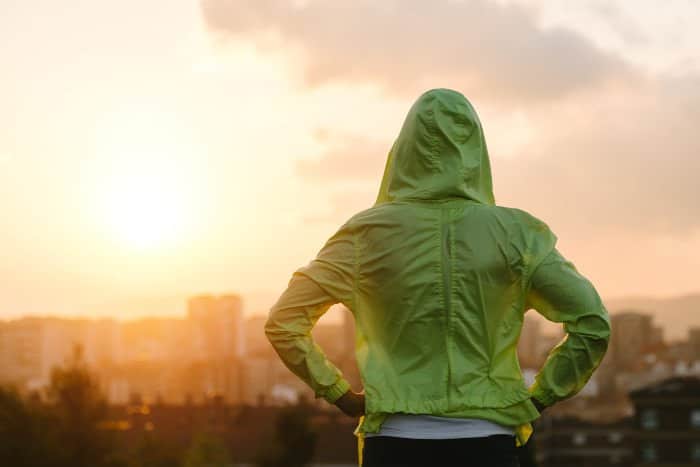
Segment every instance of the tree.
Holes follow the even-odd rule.
[[[233,465],[229,451],[220,439],[210,434],[200,433],[193,440],[183,459],[183,467],[224,467]]]
[[[315,450],[317,435],[311,428],[310,415],[304,404],[281,409],[276,421],[275,434],[269,445],[266,445],[259,456],[258,463],[259,467],[305,467],[311,460]]]
[[[25,402],[14,389],[0,387],[0,455],[3,465],[34,467],[46,467],[47,459],[51,459],[54,452],[56,452],[57,446],[50,432],[51,423],[48,416],[38,405]]]
[[[179,454],[180,450],[160,440],[149,433],[144,435],[135,450],[130,456],[129,467],[180,467],[181,465]]]
[[[50,404],[48,408],[56,426],[56,437],[61,449],[57,455],[58,465],[74,467],[98,467],[114,465],[113,452],[113,439],[110,433],[99,428],[99,424],[107,418],[107,403],[100,391],[98,383],[83,362],[81,348],[76,346],[72,359],[63,367],[57,367],[52,370],[49,388],[47,392]]]

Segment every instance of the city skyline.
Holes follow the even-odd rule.
[[[0,322],[29,318],[54,318],[99,320],[104,319],[111,319],[123,322],[150,319],[178,319],[186,317],[188,312],[187,303],[194,297],[206,297],[232,295],[240,297],[242,314],[246,318],[262,318],[267,316],[269,304],[274,302],[270,295],[261,295],[251,304],[245,295],[228,290],[220,293],[201,293],[188,296],[184,295],[147,300],[138,305],[121,303],[91,307],[92,313],[74,313],[70,314],[50,313],[7,313],[4,317],[0,315]],[[700,327],[700,316],[697,312],[700,307],[700,293],[682,296],[665,298],[654,298],[639,296],[625,297],[609,300],[602,298],[612,316],[632,311],[649,315],[662,330],[666,339],[673,340],[685,339],[690,329]],[[547,335],[557,335],[561,330],[561,324],[548,321],[534,310],[528,310],[528,316],[535,317]],[[343,317],[333,310],[343,307],[337,305],[321,318],[320,324],[338,324]],[[125,313],[124,310],[131,307],[135,312]]]
[[[186,303],[187,313],[178,317],[146,317],[129,321],[110,319],[76,319],[29,317],[0,323],[0,384],[13,384],[24,390],[40,390],[47,385],[54,368],[70,360],[78,345],[83,359],[98,374],[108,399],[114,403],[126,403],[135,393],[148,401],[162,400],[171,403],[221,396],[225,402],[255,404],[261,395],[270,400],[300,396],[311,397],[312,393],[277,358],[264,333],[265,316],[244,316],[241,296],[234,294],[190,296]],[[675,375],[700,374],[700,326],[689,328],[682,339],[670,339],[652,315],[631,310],[611,315],[612,337],[608,352],[593,380],[581,393],[581,397],[597,397],[603,394],[619,393]],[[347,308],[337,305],[331,312],[338,318],[333,321],[322,318],[313,331],[315,341],[342,370],[357,390],[362,386],[355,360],[354,318]],[[549,353],[565,335],[560,327],[554,333],[537,314],[528,313],[525,317],[518,345],[518,355],[524,379],[530,384]]]

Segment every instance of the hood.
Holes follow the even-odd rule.
[[[495,204],[489,158],[481,124],[472,105],[461,93],[447,89],[433,89],[422,94],[409,110],[401,130],[388,155],[380,190],[376,204],[401,200],[438,200],[463,198],[486,204]]]

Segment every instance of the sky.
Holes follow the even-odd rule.
[[[700,267],[700,139],[697,132],[700,108],[700,6],[696,1],[548,0],[400,1],[166,0],[0,1],[0,320],[29,314],[131,318],[147,314],[182,314],[186,296],[202,293],[242,293],[248,314],[265,312],[285,286],[292,272],[312,259],[328,237],[355,212],[372,206],[388,150],[412,102],[427,89],[444,86],[464,92],[480,114],[491,156],[497,204],[525,209],[546,222],[559,238],[558,248],[592,281],[604,298],[635,296],[665,297],[700,292],[696,274]]]

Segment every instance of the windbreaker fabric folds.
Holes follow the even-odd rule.
[[[460,93],[439,88],[423,94],[412,107],[389,154],[376,205],[351,217],[327,242],[312,262],[295,272],[289,287],[272,309],[265,327],[268,337],[287,366],[311,386],[317,396],[333,402],[350,388],[348,383],[311,338],[309,330],[334,301],[344,303],[352,312],[356,322],[356,357],[366,396],[366,412],[355,433],[377,432],[387,414],[399,412],[488,419],[504,425],[516,426],[518,445],[526,442],[532,430],[530,423],[540,415],[529,397],[533,396],[547,406],[578,393],[599,364],[607,348],[610,331],[609,316],[592,284],[555,248],[556,237],[544,222],[521,210],[495,205],[489,158],[481,124],[472,106]],[[552,351],[531,388],[525,385],[515,350],[526,311],[532,307],[549,319],[563,324],[567,335]]]

